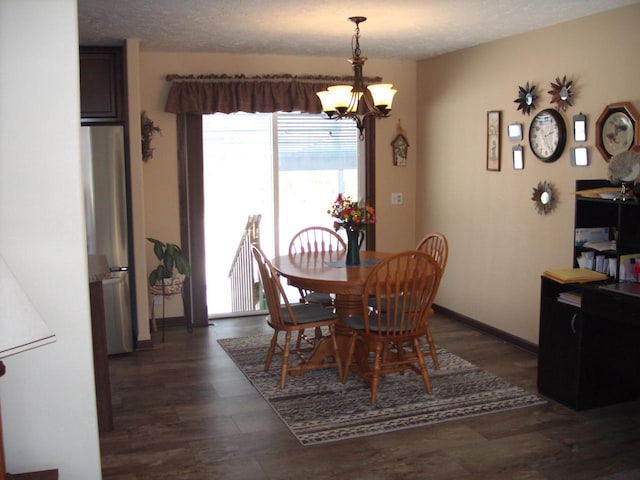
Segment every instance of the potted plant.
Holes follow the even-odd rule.
[[[162,294],[167,294],[179,292],[186,277],[190,276],[191,270],[190,264],[183,254],[181,249],[178,245],[170,243],[165,243],[153,238],[147,238],[153,245],[154,253],[160,262],[158,266],[149,274],[149,284],[152,290],[156,290]]]
[[[160,127],[156,126],[152,120],[148,117],[146,111],[143,111],[141,115],[141,131],[142,153],[142,160],[145,162],[152,158],[153,153],[154,149],[151,147],[151,143],[154,133],[161,133]]]

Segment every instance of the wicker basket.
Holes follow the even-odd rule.
[[[152,286],[150,290],[152,295],[172,295],[176,294],[181,293],[183,284],[185,279],[185,275],[179,275],[179,276],[170,278],[162,279],[161,283],[159,282]]]

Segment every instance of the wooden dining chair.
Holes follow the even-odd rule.
[[[335,231],[326,227],[318,226],[312,226],[303,229],[294,235],[289,244],[289,255],[293,255],[311,252],[316,253],[328,262],[334,261],[346,254],[346,242]],[[299,288],[301,302],[319,304],[328,308],[333,308],[333,298],[330,293],[316,292]]]
[[[344,384],[351,369],[371,385],[371,403],[375,405],[380,377],[387,374],[411,369],[421,376],[427,392],[432,393],[429,375],[419,340],[427,331],[427,316],[432,304],[440,282],[441,272],[439,265],[429,254],[419,251],[406,251],[391,256],[380,261],[369,274],[364,284],[362,298],[362,316],[348,317],[343,321],[352,330],[342,380]],[[394,302],[387,302],[387,308],[381,308],[388,298],[395,298]],[[369,354],[372,350],[374,354],[373,365],[370,365]],[[370,305],[372,299],[375,305],[372,309]]]
[[[335,325],[338,319],[332,311],[317,304],[301,303],[290,305],[276,270],[260,248],[254,245],[252,248],[254,257],[258,265],[267,303],[269,313],[267,317],[267,322],[274,330],[265,362],[265,371],[269,370],[275,352],[282,353],[282,361],[280,383],[281,390],[285,387],[287,375],[301,373],[312,369],[336,367],[338,371],[338,377],[342,379],[343,373],[335,332]],[[293,342],[292,333],[302,334],[305,328],[322,329],[324,326],[329,334],[315,340],[319,341],[330,341],[332,345],[333,361],[324,361],[318,364],[312,364],[307,360],[317,344],[305,344],[302,348],[299,341]],[[299,363],[293,363],[297,359]]]
[[[417,245],[416,250],[424,252],[428,254],[437,262],[441,269],[441,278],[444,273],[448,258],[448,243],[446,238],[442,233],[434,232],[424,236]],[[437,349],[429,325],[429,320],[434,314],[434,310],[430,306],[427,316],[427,321],[425,338],[427,339],[428,350],[423,352],[426,355],[430,355],[433,361],[434,369],[438,370],[440,368],[437,353]],[[377,307],[373,298],[369,298],[369,304],[371,308],[380,308],[385,311],[388,307],[389,303],[393,309],[393,299],[389,300],[388,298],[384,299]]]
[[[427,253],[433,257],[439,265],[441,269],[441,277],[443,277],[448,258],[448,243],[446,237],[441,233],[435,231],[424,236],[418,244],[416,249]],[[429,327],[429,319],[435,314],[431,306],[427,316],[427,325],[426,338],[428,346],[428,352],[424,353],[431,355],[435,370],[439,369],[439,362],[435,343]]]
[[[427,234],[421,239],[416,248],[429,254],[437,261],[442,271],[444,272],[448,258],[448,242],[446,238],[442,233],[437,232],[433,232]]]

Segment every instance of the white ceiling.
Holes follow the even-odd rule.
[[[121,45],[126,38],[138,38],[142,51],[174,51],[335,56],[350,57],[354,25],[347,19],[352,16],[365,16],[369,19],[360,26],[362,56],[373,58],[422,59],[639,2],[634,0],[365,0],[358,2],[347,0],[320,0],[309,2],[292,0],[78,0],[80,45]]]

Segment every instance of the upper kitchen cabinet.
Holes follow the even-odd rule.
[[[119,47],[80,47],[80,86],[81,108],[81,122],[85,124],[108,123],[120,123],[125,121],[125,91],[124,58],[123,49]]]

